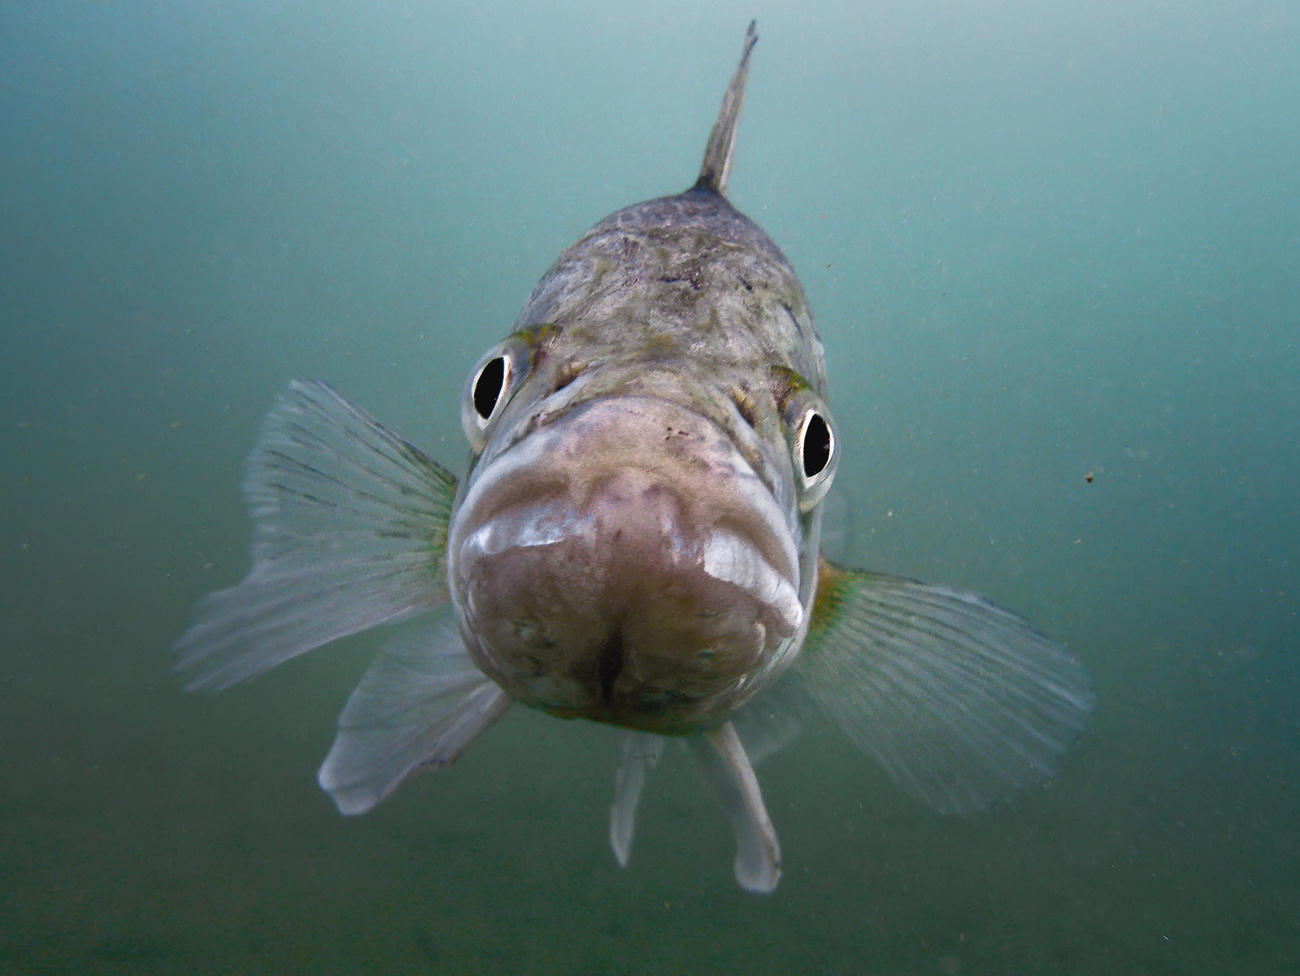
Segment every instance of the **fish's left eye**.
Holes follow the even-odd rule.
[[[813,411],[808,414],[801,433],[801,455],[804,477],[814,478],[826,469],[830,461],[834,446],[834,437],[824,417],[819,413]]]
[[[511,397],[531,364],[532,346],[524,336],[512,336],[486,353],[475,366],[469,375],[462,400],[462,426],[474,452],[481,452],[486,445],[489,431]]]
[[[825,406],[817,397],[806,395],[794,416],[796,422],[793,457],[801,511],[809,511],[824,498],[833,480],[838,460],[838,452],[833,423]]]

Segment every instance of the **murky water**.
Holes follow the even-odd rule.
[[[1290,3],[967,4],[663,5],[41,3],[0,3],[0,847],[0,971],[7,973],[1083,973],[1278,973],[1300,967],[1298,552],[1300,309],[1300,12]],[[841,544],[851,562],[982,590],[1066,642],[1095,675],[1100,708],[1057,780],[975,819],[939,818],[905,798],[832,728],[812,727],[761,771],[785,857],[785,880],[768,899],[735,890],[729,829],[685,754],[670,753],[648,788],[631,866],[620,872],[606,846],[616,735],[513,710],[449,772],[421,777],[369,816],[345,821],[314,782],[338,709],[383,635],[349,639],[215,699],[185,695],[169,672],[169,649],[199,594],[236,581],[248,566],[239,473],[263,412],[291,376],[323,377],[453,467],[465,457],[457,406],[465,371],[507,329],[529,289],[559,250],[612,208],[687,186],[751,15],[761,28],[731,192],[801,269],[826,345],[843,442]]]

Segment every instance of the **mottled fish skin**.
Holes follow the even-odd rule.
[[[640,203],[608,216],[565,251],[536,287],[515,324],[516,333],[549,326],[542,368],[518,391],[491,450],[478,460],[487,462],[533,428],[533,417],[544,416],[555,389],[581,376],[583,400],[603,395],[639,393],[674,400],[710,418],[744,445],[739,425],[751,424],[765,445],[772,449],[786,444],[773,374],[781,368],[793,372],[823,397],[826,392],[825,358],[800,281],[788,260],[762,229],[714,190],[692,189],[681,194]],[[793,481],[788,451],[778,449],[779,461],[747,454],[772,492],[782,494]],[[567,409],[576,399],[560,396]]]

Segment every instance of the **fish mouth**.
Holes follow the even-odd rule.
[[[591,401],[515,443],[477,473],[452,524],[449,552],[450,581],[468,651],[479,666],[518,701],[567,717],[583,717],[649,731],[691,731],[721,721],[759,688],[759,679],[777,671],[805,616],[799,597],[799,561],[791,520],[720,426],[683,406],[652,397],[624,396]]]

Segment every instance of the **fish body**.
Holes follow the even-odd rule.
[[[825,388],[825,366],[798,279],[779,249],[715,189],[705,187],[622,210],[603,221],[563,254],[527,302],[514,335],[529,368],[489,432],[452,523],[450,579],[469,654],[514,700],[557,713],[673,735],[718,725],[794,661],[816,578],[818,509],[803,513],[782,403]]]
[[[754,33],[752,23],[694,186],[681,194],[640,203],[609,215],[563,253],[532,292],[508,337],[486,352],[467,377],[460,410],[472,457],[463,483],[324,384],[295,382],[269,415],[244,483],[254,521],[253,569],[240,585],[208,596],[176,651],[190,687],[220,690],[344,634],[428,613],[430,622],[385,646],[349,700],[318,779],[344,813],[364,813],[416,770],[446,765],[513,703],[627,729],[611,813],[610,845],[626,865],[641,788],[667,737],[689,745],[731,818],[737,841],[736,877],[747,891],[771,891],[780,879],[780,851],[746,748],[777,740],[792,716],[812,708],[830,717],[906,789],[941,810],[980,810],[1012,788],[1051,775],[1056,757],[1085,725],[1094,699],[1079,663],[1016,616],[965,592],[832,565],[818,554],[822,504],[836,472],[840,443],[828,404],[824,353],[795,269],[761,228],[730,205],[726,193]]]

